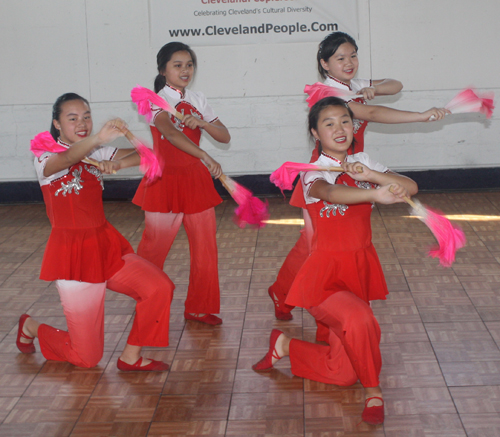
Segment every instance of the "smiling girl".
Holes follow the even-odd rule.
[[[417,184],[410,179],[391,172],[384,166],[372,160],[365,153],[347,154],[353,142],[353,114],[344,101],[335,97],[328,97],[317,102],[311,109],[309,116],[309,131],[319,146],[320,158],[314,163],[320,166],[338,166],[344,169],[343,173],[313,171],[301,174],[301,182],[308,211],[314,226],[311,254],[298,273],[286,300],[286,304],[303,307],[328,329],[328,346],[290,338],[276,328],[271,334],[269,349],[264,358],[252,367],[257,371],[269,370],[282,357],[290,355],[292,374],[320,382],[344,386],[352,385],[359,379],[365,390],[365,407],[362,414],[363,420],[371,424],[381,424],[384,419],[383,401],[379,378],[382,363],[380,351],[380,329],[369,304],[370,300],[385,299],[388,292],[381,266],[371,239],[371,211],[375,202],[385,204],[404,202],[403,197],[417,194]]]
[[[429,122],[442,120],[449,111],[443,108],[432,108],[422,112],[404,111],[378,105],[368,105],[366,100],[371,100],[377,96],[398,94],[404,86],[399,81],[392,79],[369,80],[355,78],[359,65],[358,48],[354,39],[346,33],[340,32],[334,32],[327,36],[319,45],[317,56],[317,68],[320,75],[324,80],[324,84],[340,90],[353,92],[357,95],[343,97],[353,114],[354,143],[348,153],[362,152],[364,148],[364,133],[369,121],[390,124],[418,122]],[[276,318],[283,320],[292,320],[292,307],[285,305],[285,300],[296,274],[309,255],[313,231],[311,222],[305,204],[301,185],[297,184],[289,204],[303,209],[305,226],[297,242],[288,255],[281,268],[274,284],[269,287],[269,294],[274,303]],[[327,341],[326,332],[319,326],[317,340]],[[310,162],[317,160],[319,156],[317,144],[312,153]]]
[[[153,118],[150,125],[156,153],[163,157],[165,164],[162,177],[151,184],[143,179],[132,201],[145,211],[145,228],[137,253],[157,266],[162,268],[179,228],[183,224],[189,240],[190,250],[190,276],[184,315],[186,319],[214,325],[222,324],[222,320],[213,314],[220,312],[220,297],[216,237],[216,223],[214,207],[222,202],[214,187],[211,177],[219,178],[222,173],[221,166],[199,147],[201,132],[205,131],[218,142],[229,143],[230,133],[218,118],[202,93],[190,91],[187,87],[193,78],[196,67],[196,56],[188,45],[178,42],[171,42],[162,47],[157,55],[158,75],[155,81],[155,91],[173,107],[184,116],[182,121],[159,108],[153,107]]]
[[[38,337],[41,350],[46,359],[69,362],[79,367],[95,367],[103,357],[104,337],[104,307],[106,288],[131,297],[137,301],[134,322],[125,346],[117,362],[117,367],[123,371],[166,371],[170,367],[165,363],[141,357],[141,351],[144,346],[168,347],[170,307],[174,287],[167,275],[155,266],[135,254],[130,244],[105,218],[102,200],[103,173],[112,173],[124,168],[139,164],[140,158],[132,149],[118,149],[104,145],[123,135],[122,130],[127,127],[121,119],[110,120],[97,134],[91,135],[93,125],[89,102],[75,93],[68,93],[59,97],[54,104],[50,131],[53,138],[64,151],[58,153],[46,152],[35,159],[35,166],[51,226],[51,232],[43,258],[40,279],[55,282],[65,314],[68,331],[40,323],[25,313],[20,317],[16,345],[22,353],[35,353],[34,338]]]

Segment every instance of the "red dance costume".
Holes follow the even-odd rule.
[[[280,302],[284,302],[297,273],[309,255],[311,246],[311,239],[314,231],[310,226],[311,221],[307,211],[303,193],[302,184],[296,185],[290,200],[290,205],[302,208],[305,222],[305,227],[300,231],[300,235],[298,240],[287,256],[278,274],[276,281],[269,289],[271,293],[274,293]],[[356,92],[364,88],[372,85],[371,80],[359,79],[353,79],[350,86],[330,76],[323,83],[332,87]],[[363,120],[353,119],[354,129],[355,153],[363,152],[364,148],[364,133],[367,126],[368,122]],[[347,97],[342,98],[348,103],[353,102],[367,104],[361,95],[355,98]],[[313,150],[310,162],[315,162],[319,157],[317,145]],[[289,312],[294,308],[293,306],[285,305],[284,311]],[[349,154],[353,154],[352,146],[348,151]]]
[[[81,367],[95,367],[102,357],[104,344],[104,300],[106,288],[128,295],[137,301],[136,313],[128,341],[130,345],[164,347],[168,346],[170,304],[173,294],[173,284],[163,272],[150,263],[135,255],[129,243],[105,218],[102,200],[102,175],[98,168],[90,164],[80,162],[67,169],[47,177],[43,175],[45,164],[52,153],[45,153],[34,161],[52,229],[43,258],[40,279],[56,282],[68,325],[68,332],[43,324],[39,326],[38,333],[41,350],[45,358],[60,361],[66,361]],[[99,147],[89,156],[96,160],[110,160],[116,154],[116,148]]]
[[[220,294],[218,272],[218,259],[216,240],[216,224],[214,207],[222,202],[213,184],[211,175],[201,160],[180,150],[165,139],[154,125],[154,119],[163,110],[153,106],[154,114],[151,126],[155,151],[163,160],[165,164],[162,176],[150,185],[144,177],[132,201],[145,211],[145,229],[138,250],[138,254],[162,269],[166,258],[181,224],[185,227],[190,247],[190,273],[188,293],[184,310],[189,313],[204,313],[208,314],[220,312]],[[218,119],[202,93],[186,90],[184,95],[167,84],[158,94],[166,100],[182,114],[191,114],[213,123]],[[172,123],[195,144],[199,146],[201,132],[200,128],[190,129],[179,120],[171,116]]]
[[[371,183],[354,181],[345,173],[333,175],[326,172],[308,172],[301,175],[308,210],[313,223],[314,231],[311,253],[298,273],[285,303],[306,308],[328,331],[328,346],[320,345],[293,339],[290,344],[290,355],[292,371],[295,375],[323,382],[340,385],[352,385],[358,378],[365,387],[375,387],[379,385],[378,376],[381,368],[380,341],[380,329],[369,305],[370,300],[385,299],[388,292],[382,269],[371,239],[372,235],[370,219],[373,205],[369,203],[349,205],[332,204],[309,196],[310,187],[319,179],[332,183],[367,189],[375,188]],[[379,164],[370,160],[366,154],[361,153],[347,157],[348,162],[361,162],[375,170],[384,172],[389,170]],[[325,166],[341,166],[339,161],[323,153],[316,163]]]

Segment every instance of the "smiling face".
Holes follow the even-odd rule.
[[[322,60],[320,61],[323,68],[331,76],[349,85],[357,72],[359,66],[359,62],[356,48],[350,43],[343,43],[338,48],[334,54],[326,61]]]
[[[347,109],[342,106],[327,106],[321,111],[319,115],[316,129],[311,129],[311,132],[316,140],[320,140],[323,151],[327,154],[341,161],[345,159],[348,150],[353,140],[353,122]]]
[[[59,132],[60,139],[64,142],[71,145],[90,135],[92,131],[93,124],[89,106],[84,101],[77,99],[79,100],[71,100],[64,102],[61,106],[61,110],[59,120],[52,120],[55,127]]]
[[[189,52],[185,51],[178,51],[173,54],[171,58],[166,64],[165,70],[160,73],[165,76],[167,84],[177,89],[183,93],[186,88],[193,77],[195,69],[193,60]]]

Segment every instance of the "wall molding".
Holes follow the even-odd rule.
[[[500,189],[500,167],[492,168],[450,169],[400,172],[402,174],[412,178],[418,183],[420,191],[478,191]],[[0,182],[0,204],[25,203],[43,202],[43,196],[37,181],[12,181],[10,182]],[[110,179],[105,181],[105,189],[103,193],[103,200],[130,200],[133,196],[141,179]],[[269,174],[258,175],[235,176],[234,179],[249,189],[257,196],[266,196],[281,195],[280,190],[269,181]],[[215,181],[216,189],[223,197],[227,197],[227,193],[219,181]],[[291,192],[286,192],[288,199]]]

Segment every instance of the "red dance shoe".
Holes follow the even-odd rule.
[[[362,420],[367,423],[371,425],[378,425],[384,423],[384,400],[380,397],[371,397],[365,400],[365,407],[362,414]],[[369,407],[367,406],[370,400],[377,399],[382,400],[382,405]]]
[[[274,304],[275,311],[275,315],[276,319],[284,321],[288,321],[293,319],[293,315],[291,314],[291,310],[289,311],[283,311],[281,308],[282,306],[285,307],[284,301],[283,304],[271,289],[269,286],[268,293]]]
[[[187,320],[197,321],[203,323],[210,325],[221,325],[222,323],[222,319],[212,314],[206,314],[203,316],[199,316],[193,315],[187,312],[184,313],[184,318]]]
[[[258,362],[251,367],[255,371],[267,371],[273,368],[272,358],[280,359],[283,358],[279,356],[275,348],[276,343],[278,338],[283,332],[277,329],[273,329],[270,336],[269,345],[269,349],[266,355]]]
[[[161,372],[169,370],[169,365],[161,361],[152,360],[149,364],[145,366],[141,366],[143,359],[141,356],[136,363],[131,365],[126,363],[120,359],[118,359],[117,364],[117,368],[122,371],[142,371]]]
[[[27,335],[23,332],[23,328],[26,321],[30,316],[27,314],[23,314],[19,320],[17,337],[16,344],[19,350],[23,353],[27,354],[36,352],[36,349],[32,341],[31,343],[24,343],[20,341],[21,337],[28,340],[34,340],[34,338]]]

